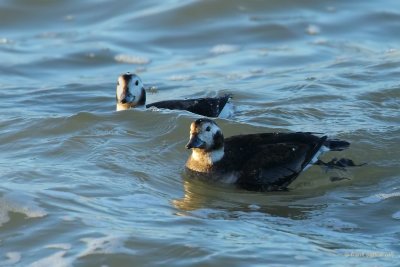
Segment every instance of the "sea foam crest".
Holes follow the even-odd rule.
[[[131,64],[143,65],[148,64],[152,61],[151,60],[145,57],[131,55],[123,54],[119,54],[114,57],[114,58],[117,62]]]
[[[46,211],[40,207],[38,205],[34,200],[34,199],[29,196],[20,193],[14,192],[3,195],[0,199],[0,226],[9,221],[9,212],[23,213],[29,218],[38,218],[43,217],[47,215]]]
[[[78,257],[84,257],[89,255],[98,254],[114,254],[119,253],[134,254],[134,251],[129,249],[124,246],[125,240],[126,242],[126,237],[114,236],[108,236],[97,238],[83,238],[80,240],[86,243],[87,247]]]
[[[0,261],[0,266],[12,266],[18,263],[21,259],[21,253],[19,252],[9,252],[5,254],[6,260],[4,261]]]
[[[397,212],[392,215],[393,220],[394,219],[396,219],[400,220],[400,211]]]
[[[189,75],[180,74],[178,75],[173,75],[167,78],[168,80],[175,81],[185,81],[192,80],[193,78],[193,76]]]
[[[45,267],[49,266],[68,267],[73,266],[72,264],[72,260],[64,257],[67,252],[68,251],[59,251],[47,257],[38,260],[27,266],[32,267]]]
[[[371,204],[378,203],[389,198],[396,197],[400,197],[400,191],[395,191],[397,192],[387,193],[381,193],[373,195],[368,197],[362,198],[360,200],[365,203]]]
[[[222,54],[235,52],[240,49],[239,48],[239,47],[235,45],[225,44],[221,44],[214,46],[210,51],[211,53],[216,54]]]

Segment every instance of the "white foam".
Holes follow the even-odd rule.
[[[148,64],[152,61],[151,60],[145,57],[131,55],[123,54],[119,54],[114,57],[114,58],[117,62],[131,64],[143,65]]]
[[[78,257],[84,257],[89,255],[98,254],[110,254],[119,253],[134,254],[134,251],[126,248],[124,246],[125,241],[127,237],[109,236],[97,238],[84,238],[80,240],[86,243],[87,247],[82,253],[80,253]]]
[[[356,224],[348,222],[346,222],[336,218],[328,218],[321,221],[322,226],[324,226],[332,229],[337,231],[352,230],[357,229],[358,227]]]
[[[400,211],[397,212],[392,215],[393,220],[394,219],[400,220]]]
[[[312,43],[316,45],[324,45],[328,44],[328,40],[325,38],[319,38],[317,39],[312,42]]]
[[[6,38],[0,38],[0,45],[3,44],[8,44],[12,43],[12,41]]]
[[[215,46],[210,50],[211,53],[216,54],[222,54],[235,52],[239,50],[239,47],[235,45],[224,44],[220,44]]]
[[[47,214],[44,209],[38,206],[34,199],[29,196],[20,193],[12,192],[14,193],[9,193],[0,198],[0,226],[9,221],[8,213],[11,212],[21,213],[25,214],[29,218],[38,218],[46,216]]]
[[[7,259],[6,261],[0,262],[0,266],[10,266],[14,265],[20,261],[21,259],[21,253],[17,252],[7,252],[5,255]]]
[[[320,33],[320,28],[318,26],[314,25],[309,25],[306,30],[306,32],[310,35],[316,35]]]
[[[387,193],[381,193],[373,195],[368,197],[362,198],[360,200],[365,203],[370,204],[378,203],[384,200],[394,197],[400,197],[400,191],[395,191],[397,192]]]
[[[173,81],[187,81],[193,79],[193,77],[189,75],[185,75],[181,74],[183,75],[173,75],[169,77],[168,76],[168,80]]]
[[[47,248],[55,249],[70,250],[72,247],[72,245],[67,243],[61,243],[57,244],[50,244],[44,247]]]
[[[262,208],[258,205],[254,204],[251,204],[247,207],[252,210],[258,210]]]
[[[159,112],[163,110],[161,109],[160,109],[154,106],[151,106],[147,109],[153,112]]]
[[[387,50],[386,49],[385,53],[390,54],[395,54],[399,51],[398,50],[394,48],[391,48]]]
[[[76,220],[76,218],[72,216],[67,215],[60,218],[63,220],[66,221],[72,221]]]
[[[34,262],[28,266],[31,267],[45,267],[52,266],[63,267],[67,267],[72,266],[72,260],[70,259],[64,258],[64,255],[68,252],[64,251],[59,251],[49,256]]]
[[[359,199],[363,202],[368,204],[372,204],[381,202],[383,199],[377,195],[374,195],[367,197]]]
[[[1,199],[0,201],[0,226],[1,226],[5,223],[9,221],[9,217],[8,214],[9,210],[7,210],[3,209],[1,202]]]

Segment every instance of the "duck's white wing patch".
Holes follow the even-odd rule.
[[[308,165],[306,165],[304,169],[303,170],[303,171],[307,169],[313,165],[313,164],[317,162],[320,155],[328,151],[330,151],[329,148],[325,147],[326,146],[321,146],[321,147],[314,156]]]
[[[233,117],[234,113],[234,106],[231,102],[227,102],[226,104],[220,113],[218,117],[221,118],[229,118]]]

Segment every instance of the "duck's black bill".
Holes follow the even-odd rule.
[[[200,139],[197,135],[192,135],[192,136],[189,141],[186,145],[187,150],[188,149],[195,148],[204,148],[205,146],[205,142]]]
[[[121,98],[120,103],[123,104],[131,103],[135,100],[135,96],[131,94],[126,94],[126,96]]]

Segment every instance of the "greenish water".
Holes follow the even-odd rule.
[[[400,256],[400,163],[400,49],[399,45],[400,5],[397,1],[227,1],[98,1],[2,0],[0,4],[0,152],[0,266],[397,266]],[[345,157],[368,165],[343,171],[326,171],[317,166],[310,168],[295,181],[288,192],[258,193],[185,179],[183,167],[189,153],[184,147],[189,135],[189,124],[198,117],[190,113],[170,111],[137,111],[115,112],[115,87],[117,76],[126,71],[138,73],[147,87],[157,87],[148,96],[149,102],[188,97],[213,96],[229,92],[234,94],[235,115],[228,120],[217,119],[226,136],[244,133],[279,131],[313,131],[350,141],[352,145],[347,151],[326,153],[322,158]],[[332,183],[335,177],[347,177]]]

